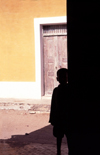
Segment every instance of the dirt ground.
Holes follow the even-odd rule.
[[[51,125],[48,122],[49,118],[49,114],[47,113],[41,113],[39,114],[35,113],[31,114],[27,111],[24,111],[20,110],[22,111],[12,110],[0,110],[0,120],[1,118],[0,125],[0,139],[6,139],[11,138],[12,135],[24,135],[26,133],[30,133],[37,130],[49,125]]]
[[[1,151],[0,155],[20,155],[18,154],[27,155],[25,154],[32,155],[39,155],[46,154],[44,155],[52,154],[52,155],[56,154],[56,140],[54,136],[53,138],[52,131],[52,127],[49,122],[48,124],[49,118],[49,113],[30,113],[29,111],[15,110],[0,110],[0,153]],[[67,155],[68,151],[67,142],[65,137],[63,138],[62,147],[62,155]]]

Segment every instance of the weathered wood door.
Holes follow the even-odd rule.
[[[55,87],[59,84],[58,83],[56,79],[56,73],[58,69],[63,68],[67,68],[67,42],[66,25],[63,26],[63,29],[60,28],[62,27],[58,25],[57,27],[56,25],[54,30],[54,26],[49,26],[49,29],[48,26],[45,28],[44,29],[44,37],[43,35],[44,43],[44,95],[49,96],[51,96],[52,92],[54,88]],[[57,32],[53,33],[53,30]],[[64,31],[61,31],[62,30]]]

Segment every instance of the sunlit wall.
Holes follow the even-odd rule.
[[[0,81],[27,81],[31,82],[31,81],[35,82],[35,50],[34,29],[34,18],[43,17],[51,17],[62,16],[66,16],[66,10],[67,6],[66,4],[66,0],[0,0]]]

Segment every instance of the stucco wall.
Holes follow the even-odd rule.
[[[66,9],[67,5],[66,4],[66,0],[0,0],[0,81],[27,81],[32,82],[30,81],[35,81],[35,49],[34,30],[34,18],[43,17],[45,17],[66,16]]]

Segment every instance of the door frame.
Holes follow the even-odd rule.
[[[43,37],[42,32],[44,24],[45,25],[52,25],[59,24],[57,25],[62,24],[67,24],[67,16],[58,16],[60,17],[55,17],[39,18],[34,18],[34,26],[35,42],[35,75],[36,79],[35,83],[36,87],[38,90],[38,97],[41,98],[44,94],[44,87],[43,82],[44,84],[43,75]]]

